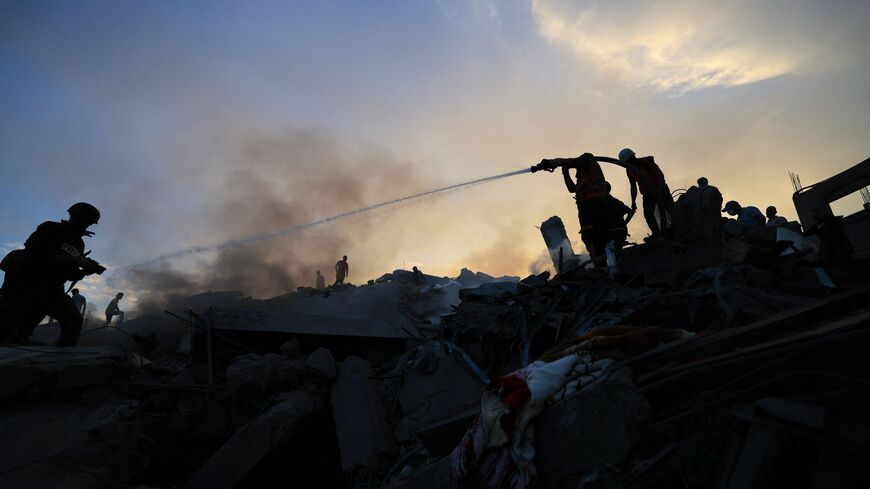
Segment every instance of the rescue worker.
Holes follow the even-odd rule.
[[[322,275],[320,270],[316,270],[316,289],[319,290],[326,290],[325,277]]]
[[[674,203],[663,173],[652,156],[637,158],[633,150],[625,148],[618,153],[618,159],[624,164],[631,165],[633,169],[626,168],[626,173],[630,184],[631,206],[632,211],[637,209],[636,199],[637,201],[638,185],[642,196],[643,213],[653,238],[658,237],[667,232],[669,218],[668,214]],[[656,220],[656,210],[658,210],[660,223]]]
[[[628,235],[627,226],[636,212],[620,200],[609,194],[607,196],[607,206],[609,241],[612,241],[616,250],[620,250],[625,246]],[[610,191],[610,185],[608,182],[607,186]]]
[[[349,271],[348,258],[345,254],[341,260],[337,262],[335,266],[336,279],[334,285],[343,285],[345,278],[349,276]]]
[[[417,266],[413,266],[412,269],[414,283],[422,283],[425,281],[424,276],[424,274],[419,270]]]
[[[123,324],[124,316],[124,312],[119,309],[118,303],[123,297],[123,293],[120,292],[116,294],[115,298],[111,300],[105,312],[106,316],[106,320],[104,326],[105,327],[109,326],[113,317],[117,315],[118,319],[117,326],[121,326]]]
[[[85,297],[81,295],[78,288],[73,288],[71,292],[71,298],[76,307],[80,314],[84,317],[87,302]]]
[[[11,252],[0,265],[5,273],[0,295],[2,302],[0,317],[0,341],[5,341],[14,337],[18,340],[28,338],[47,314],[57,320],[60,328],[58,346],[74,346],[77,342],[82,326],[83,318],[72,298],[64,292],[65,281],[77,281],[89,275],[104,272],[105,268],[86,256],[83,238],[94,235],[86,228],[97,223],[100,217],[99,211],[91,204],[80,202],[68,208],[69,219],[60,222],[48,221],[40,224],[25,242],[24,249]]]
[[[722,222],[721,209],[723,198],[718,188],[709,184],[707,177],[701,177],[697,180],[698,196],[698,206],[702,221],[702,227],[707,243],[711,244],[715,247],[720,246],[722,241],[721,232]]]
[[[755,227],[765,225],[766,220],[758,208],[754,206],[743,207],[736,201],[733,200],[726,203],[722,211],[732,216],[736,216],[738,223],[742,224],[746,227]]]
[[[609,224],[607,218],[608,197],[609,188],[599,164],[590,153],[586,153],[576,158],[543,159],[538,166],[554,168],[561,166],[564,182],[568,191],[574,195],[578,211],[581,239],[592,258],[604,255],[604,248],[609,240]],[[571,169],[577,170],[574,179],[570,174]]]
[[[777,209],[773,206],[768,206],[765,212],[767,219],[766,226],[780,226],[788,224],[788,222],[786,218],[777,215]]]

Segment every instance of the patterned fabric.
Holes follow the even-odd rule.
[[[596,360],[590,354],[574,353],[549,363],[539,361],[508,375],[494,380],[488,385],[481,398],[480,411],[460,443],[451,454],[451,475],[456,480],[469,476],[475,471],[494,489],[524,489],[537,487],[537,474],[534,462],[534,420],[547,405],[569,397],[585,386],[602,378],[614,361],[610,359]]]

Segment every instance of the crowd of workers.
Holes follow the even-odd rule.
[[[4,277],[0,293],[0,342],[26,341],[46,316],[54,318],[60,326],[59,346],[72,346],[77,344],[88,302],[73,285],[87,276],[101,273],[107,269],[88,256],[83,239],[94,235],[88,228],[98,223],[101,214],[93,205],[81,202],[69,207],[69,220],[43,222],[27,239],[23,249],[10,252],[0,262]],[[627,205],[611,194],[611,184],[606,180],[596,157],[588,153],[575,158],[544,159],[532,170],[561,168],[566,188],[576,199],[582,241],[593,258],[603,255],[610,245],[617,251],[626,245],[628,235],[627,226],[637,210],[637,195],[641,195],[643,214],[650,231],[647,241],[671,236],[670,219],[675,203],[663,172],[652,156],[639,157],[628,147],[619,152],[618,160],[607,158],[625,168],[630,188],[631,204]],[[785,226],[792,224],[777,214],[777,208],[768,206],[764,215],[756,206],[744,206],[733,199],[721,207],[723,195],[702,176],[684,195],[710,224],[702,231],[710,242],[721,242],[723,225],[722,211],[733,217],[733,222],[744,228],[763,226]],[[803,233],[820,237],[819,259],[826,260],[852,254],[851,245],[842,230],[842,218],[817,212],[813,214],[816,224]],[[109,327],[113,318],[117,316],[119,326],[123,324],[124,314],[118,304],[125,294],[118,292],[107,307],[104,327]],[[344,256],[335,265],[335,287],[344,285],[349,275],[348,257]],[[316,273],[316,289],[327,290],[325,278],[318,269]],[[422,280],[423,274],[414,266],[414,280]],[[65,292],[66,282],[72,281],[71,296]]]
[[[663,172],[652,156],[639,157],[629,148],[623,148],[618,155],[618,164],[625,168],[630,189],[631,205],[626,205],[611,194],[611,184],[607,181],[596,157],[589,153],[573,158],[543,159],[533,170],[550,170],[561,167],[566,189],[574,195],[578,211],[581,239],[592,258],[603,255],[607,246],[611,245],[617,250],[625,246],[628,234],[627,227],[637,209],[638,192],[642,199],[643,215],[650,232],[645,241],[671,237],[670,224],[675,202]],[[687,200],[691,200],[695,209],[700,213],[707,224],[704,230],[707,242],[721,242],[722,219],[723,212],[735,218],[734,222],[745,228],[760,226],[781,226],[789,224],[784,217],[778,215],[775,206],[768,206],[764,215],[756,206],[742,206],[738,201],[730,200],[722,208],[722,194],[716,187],[710,185],[706,177],[697,179],[697,185],[687,190]],[[571,170],[576,171],[572,177]]]

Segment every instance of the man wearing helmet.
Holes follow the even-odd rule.
[[[668,223],[668,214],[673,204],[673,200],[662,171],[655,162],[653,156],[649,156],[638,158],[630,148],[624,148],[619,153],[618,157],[621,162],[634,168],[625,169],[630,183],[631,209],[637,210],[636,202],[639,185],[642,198],[644,216],[653,237],[657,237],[666,231]],[[658,209],[660,225],[654,212]]]
[[[0,299],[3,303],[3,313],[0,317],[0,341],[6,341],[15,335],[21,339],[29,337],[45,316],[49,315],[58,321],[61,331],[57,346],[75,346],[81,329],[83,318],[72,299],[66,294],[64,286],[67,281],[77,281],[88,275],[104,272],[105,268],[86,256],[83,238],[94,234],[86,229],[99,221],[100,213],[93,205],[81,202],[75,204],[68,209],[70,218],[61,222],[47,221],[38,226],[25,243],[24,249],[11,252],[17,256],[14,260],[4,259],[4,281],[0,291]]]

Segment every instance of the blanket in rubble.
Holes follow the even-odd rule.
[[[613,359],[596,359],[587,353],[574,353],[551,362],[537,361],[524,368],[494,380],[485,389],[480,402],[480,411],[460,443],[451,454],[451,474],[454,480],[459,480],[477,471],[490,487],[496,489],[525,489],[537,487],[537,474],[534,464],[534,420],[547,405],[569,397],[582,388],[602,378],[613,363]]]

